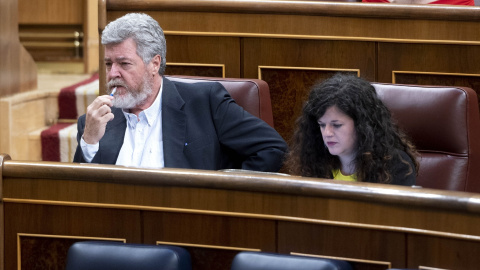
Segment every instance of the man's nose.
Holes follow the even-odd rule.
[[[111,66],[110,70],[108,72],[108,76],[109,78],[113,78],[120,77],[120,70],[118,65],[114,63]]]

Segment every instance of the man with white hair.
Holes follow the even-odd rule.
[[[107,75],[107,91],[111,95],[100,95],[87,107],[87,113],[78,119],[78,146],[73,161],[152,168],[170,167],[217,170],[234,168],[250,170],[276,172],[281,168],[287,147],[285,142],[277,132],[262,120],[248,113],[234,101],[222,85],[218,83],[202,83],[190,84],[170,81],[163,76],[166,64],[166,43],[163,31],[156,20],[145,14],[130,13],[108,24],[102,34],[102,42],[105,46],[105,63]]]

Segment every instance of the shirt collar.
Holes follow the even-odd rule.
[[[150,107],[143,111],[145,114],[147,121],[150,126],[156,121],[157,117],[159,117],[162,109],[161,103],[163,87],[163,77],[161,77],[161,85],[157,96],[154,102]]]

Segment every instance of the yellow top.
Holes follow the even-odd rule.
[[[333,171],[333,175],[335,180],[339,180],[348,181],[356,182],[356,178],[355,174],[348,175],[346,176],[341,173],[340,169],[336,169],[334,170]]]

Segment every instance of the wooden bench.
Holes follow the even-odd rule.
[[[474,269],[480,264],[480,235],[480,195],[476,194],[365,183],[355,183],[260,173],[229,171],[224,172],[176,169],[139,169],[108,165],[16,161],[0,155],[0,211],[4,234],[0,237],[2,246],[0,254],[4,254],[3,269],[31,269],[30,263],[47,262],[53,267],[62,268],[67,249],[73,242],[91,239],[153,244],[167,243],[186,247],[191,252],[195,269],[228,269],[234,255],[241,250],[258,250],[270,252],[304,254],[314,256],[342,258],[351,261],[357,270],[372,269],[433,267],[445,269]]]

